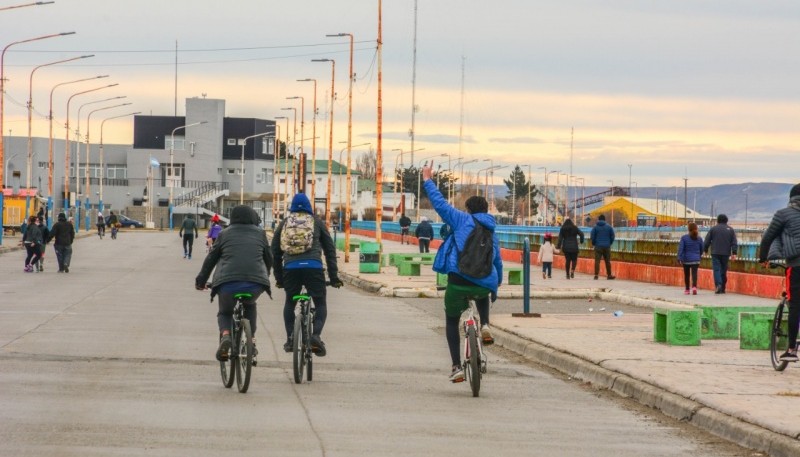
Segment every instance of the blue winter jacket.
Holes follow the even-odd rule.
[[[613,228],[604,221],[599,219],[596,224],[592,229],[590,235],[591,242],[594,247],[606,248],[611,246],[615,239],[615,234]]]
[[[703,241],[699,236],[693,240],[689,234],[686,234],[681,237],[679,244],[677,256],[678,257],[678,261],[684,264],[696,264],[700,262],[703,251]]]
[[[499,241],[494,233],[496,225],[494,218],[487,213],[470,214],[456,209],[447,202],[432,180],[425,180],[424,187],[433,207],[446,224],[452,228],[452,236],[448,236],[438,250],[433,265],[433,270],[443,274],[454,273],[479,286],[490,290],[496,293],[499,286],[502,282],[502,272],[503,266],[500,251]],[[463,249],[467,239],[475,226],[475,219],[482,225],[493,233],[494,255],[492,272],[484,278],[474,278],[461,273],[458,268],[458,253]]]

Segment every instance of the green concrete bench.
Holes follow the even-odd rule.
[[[389,255],[389,265],[397,266],[400,262],[417,261],[421,261],[427,265],[432,265],[436,254],[426,253],[413,254],[403,253],[394,253]]]
[[[349,246],[349,250],[350,252],[354,252],[359,248],[360,244],[360,242],[351,240]],[[341,237],[336,239],[336,248],[340,250],[344,251],[344,237]]]
[[[398,276],[421,276],[421,265],[428,264],[424,261],[420,260],[409,260],[407,261],[402,261],[396,264],[398,271]]]
[[[770,347],[771,334],[774,317],[774,312],[743,312],[739,314],[740,321],[739,326],[739,335],[740,349],[749,350],[768,350]],[[782,349],[788,346],[787,337],[783,336],[777,343],[777,347]],[[781,324],[783,330],[783,334],[787,335],[788,329],[788,322],[785,318]]]
[[[508,273],[508,285],[521,285],[523,281],[523,268],[504,268]]]
[[[699,307],[701,311],[701,339],[730,339],[735,340],[740,338],[740,332],[739,328],[740,320],[740,313],[746,312],[755,313],[759,313],[767,311],[771,311],[769,308],[749,306],[726,306],[722,307]]]
[[[446,287],[448,283],[448,275],[446,274],[438,273],[437,271],[436,276],[436,285],[439,287]]]
[[[696,346],[700,345],[700,310],[679,310],[656,308],[654,311],[654,322],[653,329],[655,342],[663,342],[671,345],[690,346]]]

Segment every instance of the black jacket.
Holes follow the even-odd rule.
[[[410,227],[411,223],[411,219],[406,216],[401,216],[400,220],[399,218],[399,223],[400,227]]]
[[[779,241],[781,245],[783,258],[785,258],[788,266],[800,266],[800,197],[793,197],[788,206],[777,211],[767,229],[762,236],[759,252],[759,261],[763,262],[767,260],[770,248],[774,241]]]
[[[422,238],[430,240],[434,238],[434,233],[432,225],[429,221],[421,221],[417,226],[415,232],[415,236],[418,238]]]
[[[55,239],[54,246],[71,246],[74,240],[75,232],[73,225],[60,217],[59,217],[58,221],[53,225],[49,235],[49,240]]]
[[[275,276],[279,282],[283,277],[283,264],[298,260],[321,260],[324,253],[329,279],[333,282],[338,280],[338,270],[336,253],[336,249],[332,238],[324,222],[315,217],[314,220],[314,231],[312,245],[308,251],[301,254],[295,255],[285,254],[280,245],[281,234],[286,222],[286,218],[281,222],[274,233],[271,246],[272,252],[275,262]]]
[[[232,210],[230,226],[221,232],[211,251],[204,260],[201,270],[195,280],[196,286],[201,287],[205,285],[212,271],[216,268],[212,282],[212,289],[216,290],[221,284],[236,281],[245,281],[263,285],[268,292],[270,288],[269,274],[274,264],[265,232],[257,226],[259,219],[257,213],[250,207],[239,205]]]
[[[579,244],[584,243],[584,234],[576,225],[573,224],[569,225],[563,225],[559,231],[558,240],[556,248],[566,253],[575,253],[579,252]]]
[[[32,224],[28,226],[28,227],[23,238],[23,244],[39,245],[43,245],[44,243],[43,233],[40,226],[36,224]]]
[[[735,232],[727,223],[719,223],[711,228],[707,234],[704,241],[704,252],[708,253],[710,249],[712,255],[726,255],[724,256],[737,255],[738,244]]]

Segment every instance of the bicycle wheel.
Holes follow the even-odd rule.
[[[467,331],[467,343],[469,346],[468,360],[465,361],[466,367],[466,372],[472,391],[474,398],[479,396],[481,381],[480,358],[477,333],[475,327],[470,327]]]
[[[306,369],[306,377],[307,381],[312,381],[313,371],[313,365],[312,352],[310,342],[310,337],[313,333],[313,314],[310,314],[307,320],[306,331],[303,336],[306,337],[305,354],[305,358],[307,366]]]
[[[784,302],[782,301],[776,309],[771,330],[770,341],[770,349],[771,361],[773,368],[777,371],[782,371],[787,367],[788,363],[779,359],[781,349],[778,346],[779,342],[782,338],[787,336],[782,332],[781,325],[784,308]]]
[[[299,384],[302,383],[306,359],[305,350],[307,343],[304,337],[302,324],[303,316],[301,315],[296,316],[293,333],[293,367],[295,383]]]
[[[252,334],[249,319],[241,319],[241,330],[238,336],[238,340],[234,346],[237,352],[235,357],[232,357],[236,366],[237,379],[237,384],[239,392],[244,393],[248,390],[251,375],[253,352],[253,347]]]
[[[228,361],[220,362],[220,371],[222,380],[224,387],[229,388],[233,385],[235,376],[235,372],[233,352],[233,347],[229,355]],[[235,340],[233,339],[235,335],[235,329],[232,329],[231,333],[232,341],[232,345],[235,345]]]

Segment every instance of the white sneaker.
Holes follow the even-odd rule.
[[[450,374],[449,380],[453,383],[459,383],[464,381],[465,380],[464,373],[463,369],[459,366],[453,366],[452,369],[451,376]]]
[[[494,343],[494,339],[491,334],[488,324],[485,324],[481,326],[481,336],[484,345],[490,345]]]

